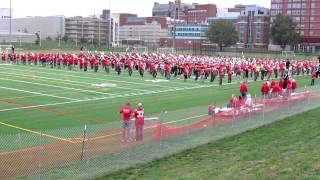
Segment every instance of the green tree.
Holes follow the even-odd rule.
[[[52,41],[52,39],[49,35],[46,39],[46,41]]]
[[[297,31],[296,33],[296,24],[292,19],[291,17],[280,14],[278,14],[272,23],[271,32],[273,43],[281,46],[282,50],[285,50],[285,48],[287,45],[291,45],[291,46],[295,44],[299,41],[300,35]]]
[[[209,26],[207,33],[207,35],[209,39],[212,43],[216,43],[220,47],[220,51],[222,51],[223,47],[231,46],[232,45],[236,44],[236,43],[238,39],[238,35],[236,29],[236,27],[231,23],[225,20],[219,20]]]
[[[62,39],[65,43],[68,42],[69,38],[67,34],[65,34],[62,38]]]
[[[80,40],[81,45],[82,44],[86,44],[88,42],[86,38],[82,37]]]

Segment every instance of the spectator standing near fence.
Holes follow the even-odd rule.
[[[265,99],[267,97],[270,90],[269,86],[268,86],[267,82],[264,82],[261,88],[262,97]]]
[[[144,120],[144,110],[141,103],[139,103],[137,108],[135,109],[134,114],[135,119],[136,135],[136,141],[141,141],[143,140],[143,136]]]
[[[240,91],[242,98],[244,98],[245,99],[248,92],[248,88],[246,84],[246,81],[244,81],[240,87]]]
[[[126,103],[126,105],[120,109],[119,113],[122,114],[123,123],[122,124],[123,129],[122,134],[122,142],[126,142],[124,141],[130,142],[131,140],[130,134],[131,124],[131,116],[133,112],[132,107],[131,109],[130,103]]]

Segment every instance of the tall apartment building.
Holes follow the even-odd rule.
[[[280,13],[291,17],[297,24],[297,30],[301,36],[300,40],[299,45],[295,47],[295,50],[306,52],[311,52],[320,51],[320,0],[271,0],[271,21],[273,21],[276,15]]]
[[[261,7],[259,7],[255,5],[249,5],[251,6],[246,6],[244,10],[243,9],[238,17],[237,26],[237,30],[239,37],[239,41],[238,46],[248,48],[267,48],[269,43],[270,18],[269,9]]]
[[[10,8],[0,8],[0,19],[10,18]],[[11,15],[13,19],[12,13],[13,11],[11,8]]]
[[[183,20],[188,23],[204,23],[208,17],[216,17],[217,12],[217,8],[215,4],[200,4],[196,3],[190,4],[183,3],[179,0],[174,1],[176,2],[170,2],[167,4],[161,4],[157,2],[154,3],[154,6],[152,11],[152,15],[155,16],[168,17],[174,19],[178,19]]]
[[[74,17],[66,18],[65,21],[65,34],[68,36],[69,40],[78,43],[90,43],[100,46],[111,46],[112,40],[112,28],[110,28],[111,23],[109,18],[100,18],[96,17],[92,16],[94,17]]]

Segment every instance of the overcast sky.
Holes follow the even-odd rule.
[[[13,17],[38,16],[62,15],[69,16],[85,16],[92,15],[101,14],[102,9],[110,9],[110,0],[11,0],[12,4],[13,11]],[[111,0],[111,7],[112,13],[134,13],[140,16],[152,16],[152,9],[154,2],[168,3],[168,0]],[[216,4],[218,8],[232,7],[236,4],[257,4],[261,6],[269,8],[270,6],[270,0],[182,0],[183,3],[191,3],[196,2],[200,4],[211,3]],[[10,0],[0,0],[0,8],[8,8]]]

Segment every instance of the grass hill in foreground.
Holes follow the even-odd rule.
[[[117,172],[113,174],[100,178],[98,180],[109,179],[205,179],[300,179],[320,179],[320,108],[292,117],[287,118],[282,121],[253,130],[231,137],[227,138],[190,150],[156,161],[133,168]]]

